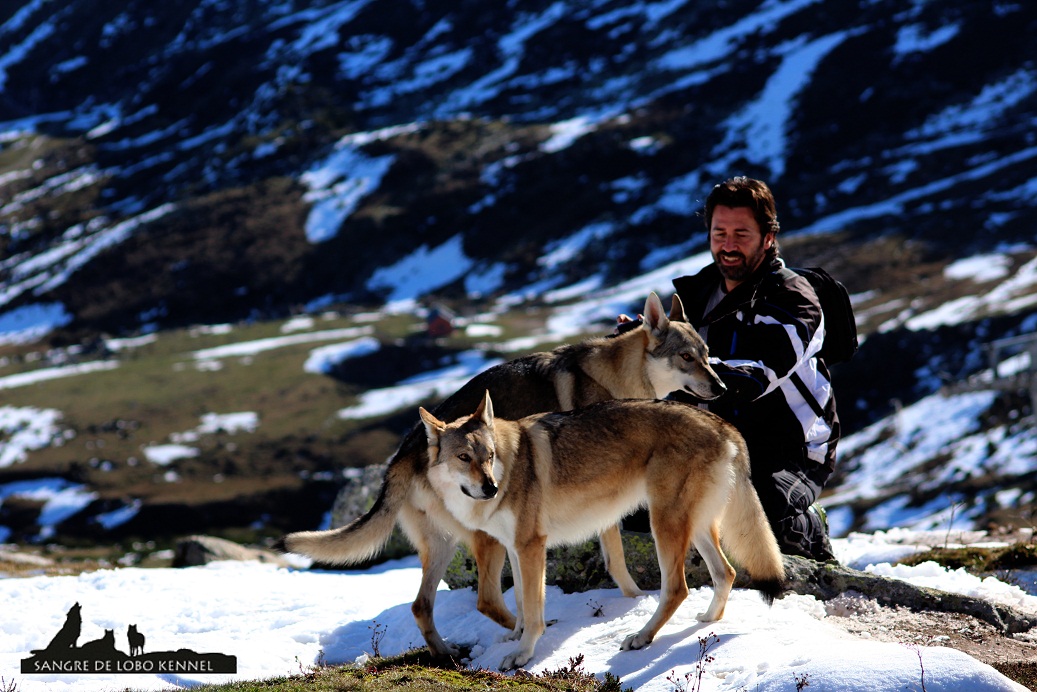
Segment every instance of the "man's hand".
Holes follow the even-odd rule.
[[[617,316],[617,326],[614,332],[615,335],[621,334],[631,330],[643,322],[643,315],[639,314],[636,319],[632,318],[625,314],[621,314]]]

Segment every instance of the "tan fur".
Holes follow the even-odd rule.
[[[659,608],[643,628],[623,641],[622,650],[647,646],[688,595],[683,559],[692,544],[707,563],[714,585],[713,599],[700,621],[721,619],[736,575],[721,548],[721,538],[771,601],[786,577],[779,548],[751,483],[748,455],[744,440],[734,427],[702,409],[672,401],[634,400],[609,401],[567,413],[538,414],[514,421],[495,418],[489,391],[474,414],[446,423],[420,408],[429,441],[429,483],[458,522],[473,530],[477,527],[505,545],[514,560],[519,617],[510,638],[519,640],[519,647],[501,662],[502,671],[527,664],[544,629],[544,582],[547,547],[579,542],[610,526],[638,506],[648,506],[662,576]]]
[[[541,412],[569,410],[612,399],[664,396],[680,388],[706,400],[719,396],[724,386],[708,364],[705,344],[685,318],[680,300],[675,295],[668,316],[654,292],[646,299],[643,326],[612,338],[595,338],[511,361],[479,374],[433,411],[447,421],[472,412],[488,390],[495,398],[500,416],[515,419]],[[516,620],[503,601],[500,577],[506,554],[504,546],[482,531],[466,528],[449,513],[427,479],[430,451],[424,430],[417,425],[406,437],[390,463],[378,500],[367,514],[344,527],[328,531],[299,532],[282,537],[280,549],[308,556],[327,564],[356,564],[378,553],[397,522],[417,550],[423,569],[422,585],[411,609],[431,651],[438,655],[456,655],[460,650],[440,637],[433,622],[435,592],[460,541],[470,546],[479,570],[478,610],[508,629],[516,628]],[[627,569],[617,524],[598,526],[608,571],[626,596],[642,594]]]

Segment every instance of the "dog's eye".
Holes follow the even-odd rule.
[[[459,460],[464,461],[462,462],[469,463],[471,460],[471,456],[467,453],[463,452],[458,455]]]
[[[693,360],[692,355],[686,352],[681,352],[680,356],[683,360],[687,362],[691,362]]]

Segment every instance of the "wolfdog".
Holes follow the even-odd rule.
[[[546,548],[579,542],[610,526],[638,507],[647,506],[661,573],[660,601],[656,612],[643,628],[623,641],[622,650],[638,649],[650,643],[689,593],[684,572],[685,555],[692,543],[706,563],[714,585],[713,599],[699,621],[721,620],[736,574],[720,547],[720,540],[748,572],[769,603],[782,590],[785,574],[779,548],[751,482],[748,452],[742,436],[731,424],[708,412],[680,402],[652,400],[615,400],[568,412],[535,414],[516,421],[495,419],[489,392],[473,414],[448,423],[419,408],[428,439],[429,466],[423,475],[449,511],[463,526],[484,531],[506,546],[516,575],[517,623],[508,638],[520,640],[518,648],[502,660],[501,671],[523,666],[533,657],[535,643],[544,631],[544,592]]]
[[[706,344],[687,321],[679,298],[674,295],[669,316],[655,293],[647,297],[642,326],[615,337],[597,337],[503,363],[480,373],[434,409],[434,414],[448,421],[472,413],[487,390],[498,400],[498,414],[514,420],[535,413],[569,410],[607,400],[625,398],[660,398],[680,389],[706,401],[723,394],[726,388],[708,363]],[[282,537],[277,548],[330,564],[355,564],[378,554],[397,521],[417,551],[423,567],[422,583],[411,610],[430,650],[437,655],[457,655],[460,649],[442,639],[434,625],[433,612],[436,591],[460,540],[471,547],[478,569],[478,610],[509,630],[514,628],[516,620],[503,601],[500,577],[506,555],[504,548],[483,532],[465,527],[450,514],[424,477],[429,463],[426,435],[421,425],[414,426],[390,461],[380,493],[370,512],[343,527],[327,531],[296,532]],[[642,594],[627,570],[618,526],[604,528],[600,536],[607,569],[625,596]]]

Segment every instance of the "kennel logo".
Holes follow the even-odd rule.
[[[76,603],[69,610],[64,624],[46,647],[32,651],[32,656],[21,660],[21,674],[48,674],[63,673],[86,674],[133,674],[198,673],[233,674],[237,672],[237,660],[235,656],[218,653],[198,653],[185,649],[174,651],[154,651],[145,653],[145,635],[132,624],[127,628],[128,654],[117,648],[114,630],[105,629],[103,637],[78,645],[82,623],[80,603]]]

